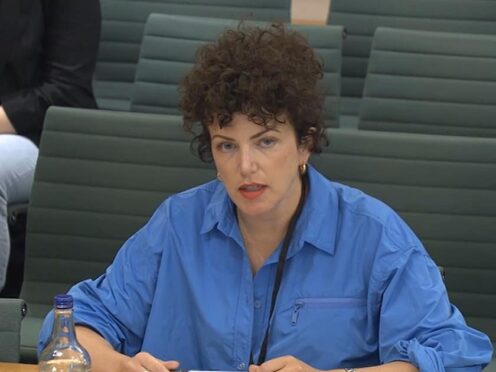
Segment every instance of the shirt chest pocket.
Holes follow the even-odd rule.
[[[315,297],[311,298],[300,298],[295,301],[292,311],[291,322],[291,326],[308,326],[312,324],[335,324],[339,322],[341,327],[355,323],[362,323],[366,315],[366,299],[345,297]]]

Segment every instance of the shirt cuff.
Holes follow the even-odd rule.
[[[436,350],[430,347],[427,347],[421,344],[415,339],[408,341],[399,341],[395,346],[395,348],[400,355],[401,359],[405,359],[418,367],[420,372],[445,372],[445,369],[441,359]]]

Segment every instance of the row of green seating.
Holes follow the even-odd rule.
[[[496,113],[496,35],[480,35],[381,28],[376,29],[366,78],[363,102],[356,123],[351,124],[344,119],[340,120],[343,98],[340,91],[341,83],[343,32],[342,26],[313,26],[291,25],[291,29],[304,33],[323,61],[325,73],[321,86],[326,95],[325,106],[326,124],[331,127],[359,127],[363,129],[496,137],[496,126],[492,119]],[[185,72],[193,65],[197,47],[206,42],[214,40],[224,29],[237,26],[236,20],[151,14],[146,24],[130,100],[130,111],[178,114],[178,85]],[[260,26],[264,23],[251,22]]]
[[[329,23],[340,27],[323,31],[311,26],[292,26],[307,34],[322,56],[326,70],[326,78],[322,84],[328,98],[326,102],[326,119],[329,126],[355,127],[359,125],[368,129],[380,129],[370,122],[382,122],[382,130],[391,130],[466,135],[496,135],[490,119],[495,109],[487,106],[487,97],[494,96],[494,88],[484,86],[485,81],[494,81],[494,38],[478,38],[477,34],[496,35],[496,2],[489,0],[333,0],[331,4]],[[175,88],[183,72],[193,60],[195,47],[204,41],[210,41],[225,27],[236,26],[239,20],[290,22],[290,0],[246,1],[219,0],[215,1],[196,0],[185,3],[175,0],[102,0],[103,21],[101,43],[94,85],[100,108],[114,110],[176,113],[177,92]],[[384,26],[401,29],[434,31],[424,34],[398,33],[397,41],[388,45],[390,54],[403,53],[404,59],[377,57],[379,41],[373,43],[376,29]],[[394,112],[387,117],[385,101],[377,97],[387,98]],[[453,92],[458,88],[468,93],[453,97]],[[344,41],[338,36],[344,28],[347,36]],[[405,102],[412,94],[416,105]],[[446,49],[446,55],[436,52],[441,48]],[[417,78],[406,81],[404,74]],[[395,66],[386,71],[380,70],[385,66]],[[417,118],[408,118],[412,112],[416,112]],[[366,80],[367,72],[374,75]],[[154,92],[166,93],[157,97]],[[477,71],[470,76],[466,71]],[[384,72],[392,76],[384,78]],[[468,78],[473,84],[466,84]],[[213,18],[210,22],[205,17]],[[427,48],[420,46],[427,43]]]
[[[53,295],[65,291],[73,284],[83,279],[101,274],[123,242],[144,223],[161,201],[169,195],[214,178],[216,173],[211,165],[203,163],[191,154],[188,135],[182,131],[180,117],[170,115],[56,108],[48,110],[33,189],[28,222],[25,273],[21,296],[27,303],[28,311],[21,328],[21,360],[35,361],[36,340],[43,317],[50,308]],[[496,139],[413,134],[331,128],[329,132],[330,146],[320,155],[314,157],[311,162],[329,178],[357,187],[387,202],[410,223],[438,264],[445,268],[447,286],[451,299],[465,314],[469,323],[487,333],[496,342],[496,168]],[[20,302],[12,300],[11,306],[19,310]]]
[[[103,109],[129,111],[130,99],[135,76],[135,71],[146,21],[151,13],[222,18],[240,20],[252,20],[289,22],[291,0],[136,0],[101,0],[102,14],[102,29],[100,47],[95,74],[94,87],[99,107]]]
[[[360,105],[371,47],[374,34],[378,27],[385,27],[401,29],[496,35],[496,2],[492,0],[332,0],[328,23],[346,27],[347,35],[343,49],[343,80],[341,113],[349,115],[358,116],[360,109]]]
[[[362,129],[487,137],[496,137],[496,47],[496,35],[479,35],[378,28],[374,36],[359,116],[358,127]]]
[[[226,29],[236,27],[238,22],[231,20],[156,14],[152,14],[147,20],[131,98],[131,111],[173,114],[179,114],[178,108],[178,94],[177,87],[185,73],[191,68],[195,60],[196,50],[200,45],[216,40],[220,33]],[[324,66],[324,77],[321,83],[321,88],[326,95],[324,117],[328,126],[338,127],[338,98],[340,94],[341,54],[343,35],[343,28],[339,26],[314,26],[290,25],[290,28],[304,34],[323,62]],[[264,22],[246,22],[252,25],[267,26]]]

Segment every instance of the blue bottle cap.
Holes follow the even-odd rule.
[[[54,297],[55,308],[60,309],[69,309],[73,307],[73,298],[71,295],[65,294],[59,294]]]

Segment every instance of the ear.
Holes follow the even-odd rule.
[[[317,131],[318,130],[314,127],[310,127],[308,130],[306,135],[301,138],[300,144],[299,146],[301,151],[306,151],[311,152],[314,146],[314,136]]]

